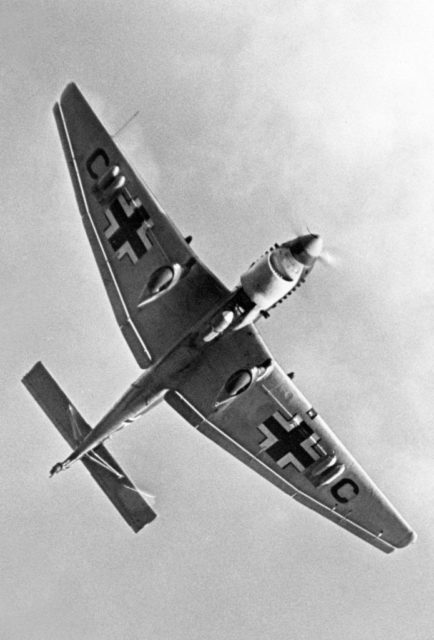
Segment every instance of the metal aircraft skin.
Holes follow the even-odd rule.
[[[94,428],[90,428],[42,364],[38,362],[22,380],[73,449],[71,455],[53,467],[52,475],[81,460],[135,532],[155,518],[156,514],[104,446],[103,441],[115,431],[141,416],[159,401],[164,400],[198,430],[290,496],[387,553],[415,541],[415,533],[382,494],[295,385],[292,374],[287,375],[276,362],[253,323],[303,283],[322,251],[322,238],[310,233],[271,248],[247,270],[234,290],[228,290],[191,250],[190,239],[182,236],[121,153],[74,83],[67,86],[53,109],[82,220],[120,329],[143,373]]]

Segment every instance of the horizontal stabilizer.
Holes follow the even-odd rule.
[[[99,445],[80,460],[128,524],[137,532],[154,519],[157,515],[144,499],[141,494],[104,446]],[[23,378],[23,383],[58,430],[71,447],[75,448],[80,441],[92,430],[72,404],[42,363],[38,362]]]

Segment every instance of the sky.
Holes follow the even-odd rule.
[[[113,640],[263,640],[333,640],[431,640],[434,623],[433,397],[434,139],[434,7],[428,0],[262,1],[256,0],[82,1],[0,0],[0,153],[2,208],[0,255],[1,324],[0,328],[1,390],[0,640]],[[19,381],[37,360],[42,360],[91,425],[95,424],[140,372],[117,327],[81,224],[51,110],[65,85],[74,80],[113,135],[137,110],[140,114],[115,139],[184,234],[192,234],[194,249],[228,286],[235,286],[244,270],[268,247],[309,229],[323,236],[327,250],[336,258],[334,266],[318,265],[302,288],[258,327],[281,366],[296,373],[296,383],[419,535],[417,544],[387,556],[294,502],[195,431],[164,404],[112,440],[111,451],[139,486],[154,496],[158,519],[134,536],[80,465],[50,481],[47,472],[69,449]]]

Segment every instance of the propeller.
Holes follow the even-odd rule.
[[[307,225],[301,222],[300,218],[296,215],[294,215],[290,220],[289,229],[292,235],[293,234],[296,238],[305,234],[305,230],[303,229],[308,229]]]
[[[327,249],[323,249],[316,260],[326,267],[338,268],[342,260],[334,246]],[[295,214],[290,220],[289,227],[292,234],[297,237],[305,235],[307,230],[308,234],[317,235],[311,231],[307,223],[301,221],[300,217]]]
[[[341,263],[341,257],[337,255],[336,251],[332,249],[322,250],[320,257],[319,255],[318,261],[322,264],[327,267],[338,268]]]
[[[327,267],[338,267],[341,260],[336,251],[335,248],[330,248],[328,249],[322,249],[321,253],[318,257],[318,261],[322,264]],[[306,223],[306,228],[309,234],[317,235],[312,233],[307,224]]]

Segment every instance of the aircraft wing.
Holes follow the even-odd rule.
[[[169,404],[202,433],[295,499],[385,552],[405,546],[415,539],[415,534],[346,449],[291,380],[271,358],[270,353],[254,328],[248,327],[243,330],[226,334],[211,344],[199,364],[165,397]],[[231,399],[225,398],[224,390],[236,372],[245,371],[268,361],[269,367],[259,367],[263,372],[245,391]]]
[[[189,245],[163,211],[150,191],[137,176],[84,98],[75,84],[70,84],[65,89],[58,104],[53,109],[84,225],[117,320],[125,338],[139,365],[144,368],[165,353],[220,301],[230,293],[198,259]]]

